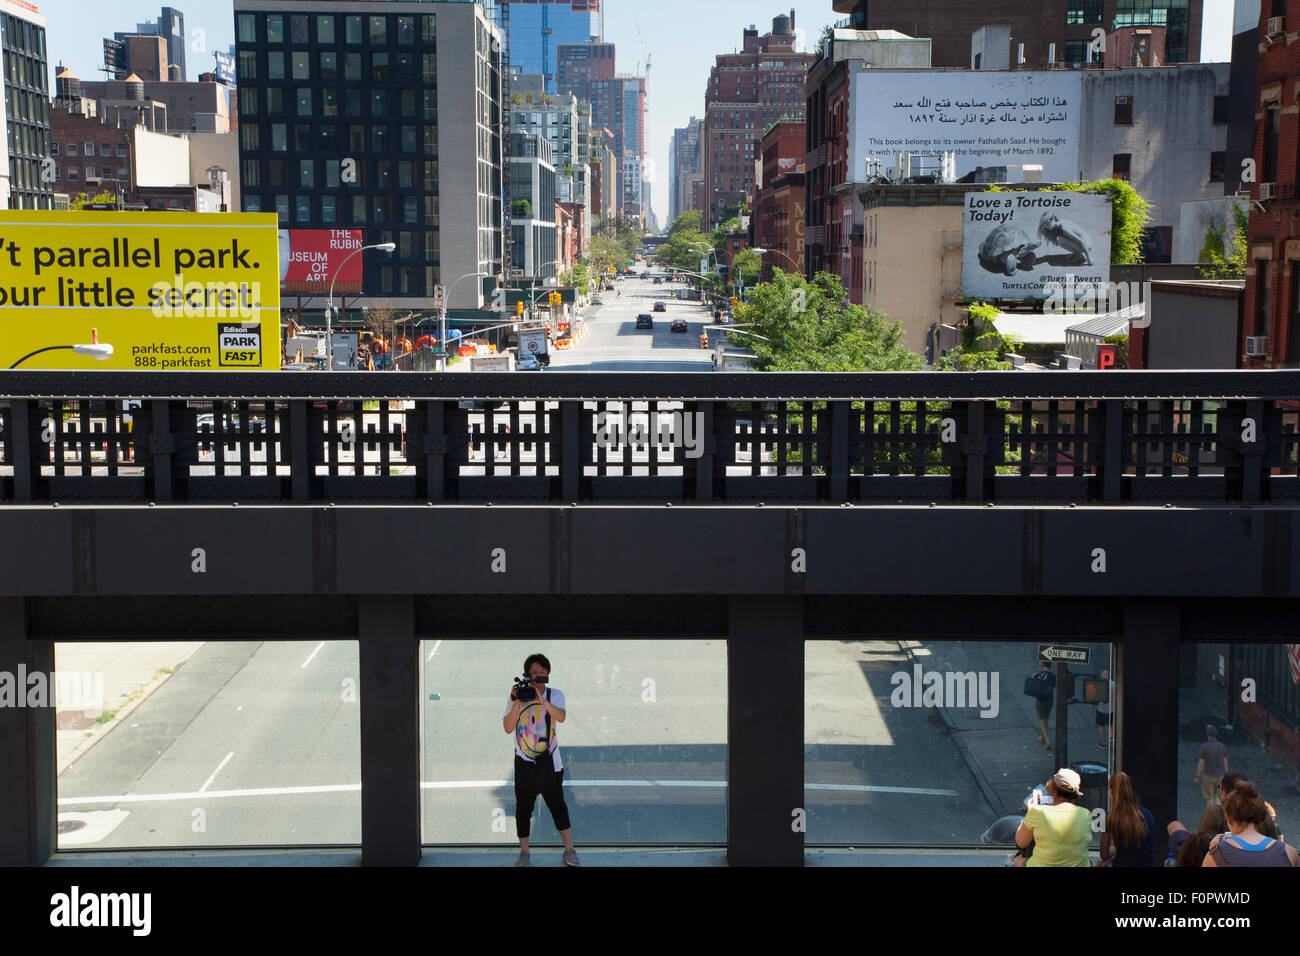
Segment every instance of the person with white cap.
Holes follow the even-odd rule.
[[[1016,833],[1016,845],[1023,849],[1033,845],[1033,852],[1025,866],[1031,867],[1090,867],[1089,848],[1092,835],[1092,817],[1090,811],[1076,804],[1082,797],[1080,774],[1071,769],[1062,767],[1045,785],[1052,802],[1047,804],[1034,799]]]

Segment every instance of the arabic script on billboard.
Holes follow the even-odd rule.
[[[1109,196],[1069,191],[1000,192],[967,192],[963,221],[962,295],[975,298],[1042,299],[1064,284],[1101,286],[1108,283],[1111,246],[1111,206]]]

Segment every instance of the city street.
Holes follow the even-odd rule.
[[[572,371],[615,371],[712,372],[711,352],[699,348],[699,337],[704,327],[714,323],[711,314],[700,302],[673,299],[673,293],[685,287],[683,283],[666,281],[656,286],[651,279],[629,278],[618,279],[614,290],[600,293],[604,305],[587,307],[588,332],[584,341],[574,349],[555,352],[549,369]],[[651,313],[654,319],[653,331],[635,329],[635,320],[638,313]],[[688,324],[686,333],[670,333],[668,324],[675,319],[685,319]],[[653,313],[653,303],[660,300],[666,302],[667,312]],[[651,266],[651,272],[657,274],[659,266]]]
[[[515,841],[511,741],[500,725],[512,679],[527,654],[540,649],[552,659],[554,684],[568,697],[568,720],[557,728],[569,805],[579,843],[725,843],[726,706],[715,689],[726,680],[726,645],[722,640],[612,641],[434,641],[423,644],[424,840],[429,843],[506,845]],[[173,676],[59,777],[60,818],[66,847],[213,846],[356,843],[359,839],[359,724],[355,643],[207,643]],[[806,835],[810,844],[972,843],[993,819],[953,743],[925,710],[890,706],[890,673],[908,666],[899,642],[833,642],[807,644],[806,725]],[[533,834],[540,844],[559,840],[540,800]]]

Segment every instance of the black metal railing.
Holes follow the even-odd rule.
[[[145,502],[627,502],[631,501],[821,503],[1290,503],[1300,500],[1300,371],[1242,372],[759,374],[576,373],[449,375],[362,373],[273,374],[0,373],[0,503]]]

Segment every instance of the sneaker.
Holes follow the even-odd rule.
[[[562,857],[563,862],[566,866],[577,867],[580,865],[576,852],[572,850],[565,850]]]
[[[525,867],[529,865],[530,856],[529,851],[523,849],[519,854],[517,859],[514,864],[515,867]]]

